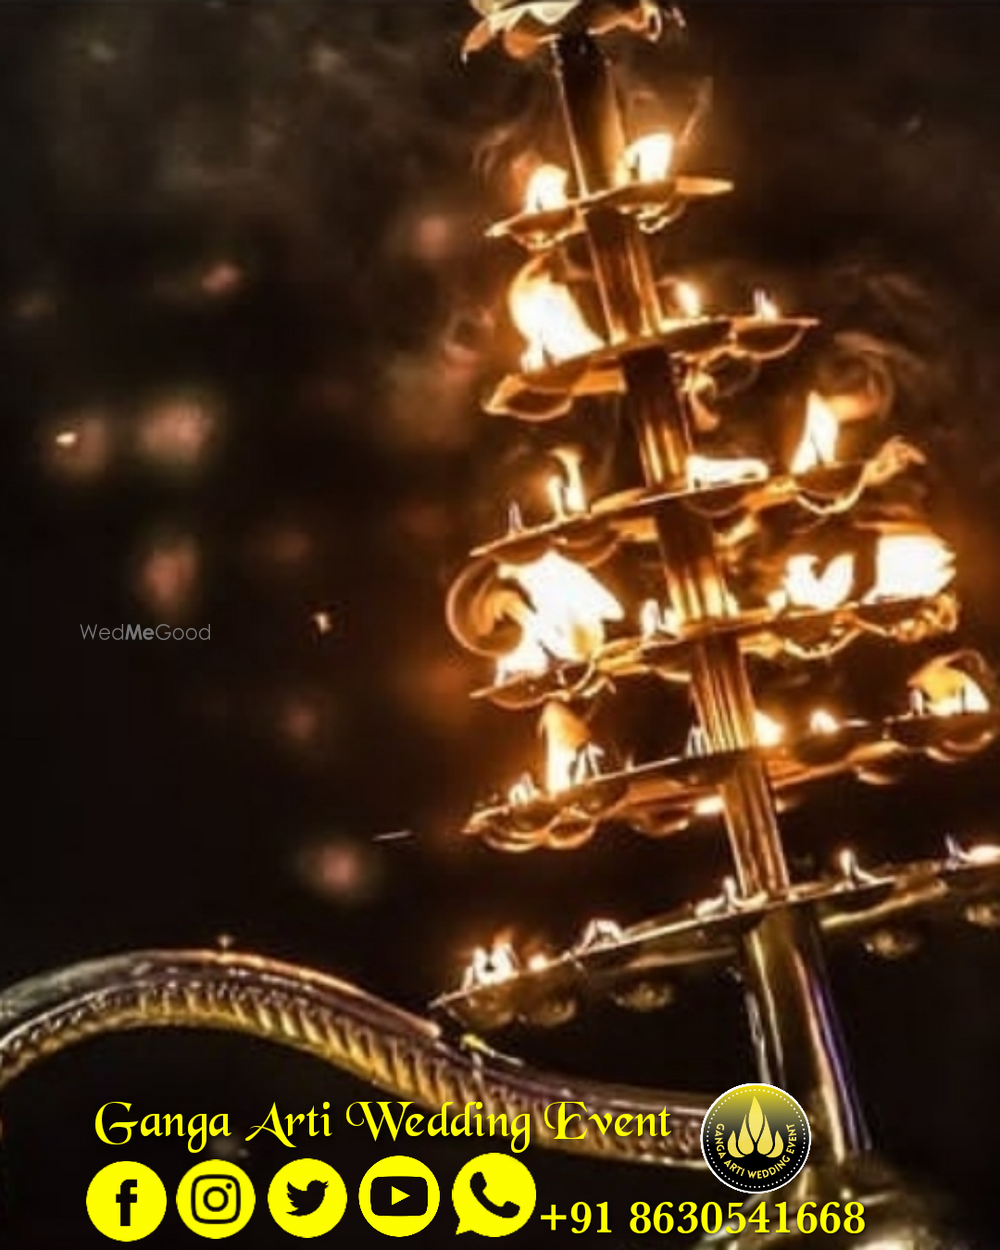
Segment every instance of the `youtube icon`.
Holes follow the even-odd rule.
[[[370,1193],[370,1204],[373,1213],[379,1216],[402,1216],[407,1217],[423,1215],[427,1210],[429,1203],[428,1186],[425,1178],[418,1176],[397,1175],[373,1177]]]
[[[421,1231],[434,1220],[440,1205],[440,1186],[432,1171],[421,1161],[410,1156],[396,1155],[382,1159],[369,1168],[362,1180],[358,1192],[359,1206],[364,1217],[373,1228],[389,1237],[405,1237]]]

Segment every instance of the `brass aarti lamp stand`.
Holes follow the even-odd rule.
[[[869,1144],[820,949],[831,942],[859,942],[889,956],[905,946],[899,926],[957,917],[991,928],[999,926],[1000,848],[947,845],[939,859],[864,869],[849,850],[828,876],[791,879],[777,813],[815,782],[844,773],[884,783],[915,755],[956,762],[983,750],[996,736],[998,696],[986,663],[974,652],[954,651],[918,665],[883,720],[855,719],[819,706],[780,722],[757,703],[776,667],[824,665],[862,637],[890,646],[926,643],[957,628],[953,553],[923,522],[885,507],[897,479],[922,462],[918,451],[896,437],[849,462],[838,455],[838,396],[810,396],[792,460],[712,456],[696,417],[717,409],[728,388],[751,383],[763,363],[794,351],[814,322],[785,316],[759,291],[745,314],[710,313],[679,275],[657,273],[649,239],[693,207],[731,189],[726,183],[676,172],[671,136],[631,134],[601,42],[605,35],[653,38],[678,17],[649,0],[569,0],[559,3],[474,0],[482,18],[469,47],[501,37],[515,56],[548,56],[554,71],[573,168],[538,163],[522,212],[493,229],[525,247],[529,260],[511,289],[511,316],[527,343],[522,367],[498,385],[488,410],[534,423],[559,422],[582,398],[620,403],[638,446],[643,482],[588,501],[584,468],[570,448],[557,450],[565,471],[551,486],[552,515],[527,523],[515,505],[507,533],[477,550],[451,592],[448,618],[459,641],[497,666],[484,696],[504,708],[536,709],[548,748],[543,780],[530,773],[473,813],[466,832],[501,850],[572,849],[614,824],[660,839],[725,825],[734,871],[721,893],[626,930],[599,920],[567,952],[517,952],[505,944],[477,950],[462,986],[435,1005],[476,1036],[519,1021],[557,1027],[594,999],[611,999],[626,1009],[659,1009],[676,979],[730,965],[741,973],[761,1080],[783,1087],[804,1105],[814,1134],[810,1166],[796,1184],[801,1196],[833,1183],[881,1202],[880,1242],[903,1247],[918,1218],[883,1173],[866,1170]],[[541,1111],[553,1100],[584,1100],[592,1110],[672,1111],[671,1135],[660,1139],[597,1137],[552,1144],[627,1160],[700,1166],[700,1122],[712,1098],[609,1086],[535,1072],[470,1039],[448,1045],[443,1029],[317,973],[234,952],[144,953],[65,970],[12,989],[0,1001],[0,1081],[9,1080],[32,1060],[80,1037],[117,1028],[164,1024],[233,1028],[302,1048],[430,1108],[477,1099],[488,1110],[532,1113],[534,1141],[552,1137]],[[684,751],[649,761],[615,764],[588,729],[588,711],[635,677],[652,675],[689,690],[693,721]],[[622,603],[609,587],[622,557],[630,569],[657,570],[663,597]],[[755,542],[780,537],[780,559],[754,567]],[[587,265],[598,301],[589,312],[575,275]],[[822,558],[824,527],[832,523],[848,543]]]

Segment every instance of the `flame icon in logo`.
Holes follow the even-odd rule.
[[[734,1130],[730,1134],[727,1146],[729,1154],[735,1158],[741,1158],[756,1151],[760,1155],[769,1158],[777,1158],[784,1151],[784,1143],[779,1132],[772,1133],[769,1123],[755,1096],[750,1109],[744,1117],[738,1138]]]

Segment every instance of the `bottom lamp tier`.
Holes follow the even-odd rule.
[[[443,995],[432,1005],[475,1031],[495,1031],[517,1022],[549,1028],[568,1022],[586,1005],[601,1001],[644,1012],[670,1005],[678,982],[695,974],[739,966],[742,939],[766,915],[778,908],[811,908],[827,942],[860,942],[875,957],[891,959],[911,954],[931,923],[957,919],[985,928],[1000,928],[1000,846],[979,846],[966,850],[949,840],[944,857],[864,870],[850,851],[842,854],[836,875],[794,885],[782,896],[741,897],[730,880],[718,896],[691,903],[674,912],[623,930],[612,921],[592,921],[578,944],[551,956],[536,955],[524,964],[508,944],[475,953],[461,990]]]

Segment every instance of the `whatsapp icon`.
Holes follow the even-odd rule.
[[[482,1236],[499,1237],[508,1235],[522,1228],[531,1216],[536,1205],[536,1189],[534,1179],[526,1166],[508,1154],[490,1153],[478,1156],[464,1165],[455,1180],[452,1192],[453,1203],[459,1219],[457,1234],[472,1231]]]

